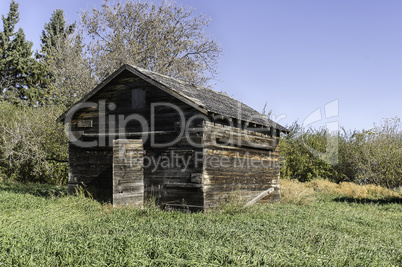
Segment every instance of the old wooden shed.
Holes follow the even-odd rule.
[[[154,198],[160,205],[186,208],[194,210],[205,210],[215,207],[235,194],[247,201],[254,198],[264,191],[273,188],[274,192],[265,197],[266,201],[279,200],[279,147],[280,133],[288,130],[251,108],[223,93],[194,85],[163,75],[130,65],[124,65],[105,80],[59,117],[58,120],[68,125],[69,141],[69,192],[73,192],[82,184],[99,200],[111,201],[115,206],[124,204],[142,206],[147,199]]]

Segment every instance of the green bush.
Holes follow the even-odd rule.
[[[290,127],[290,133],[282,138],[280,144],[280,150],[282,162],[281,167],[281,177],[286,177],[292,179],[296,179],[302,182],[306,182],[318,177],[332,177],[336,176],[336,170],[332,165],[314,155],[308,148],[311,148],[317,151],[325,152],[327,140],[326,130],[322,129],[318,130],[310,129],[303,131],[302,127],[296,122]]]
[[[0,176],[0,180],[13,180],[21,182],[37,182],[53,184],[63,184],[67,183],[68,163],[67,139],[62,125],[55,122],[56,118],[60,111],[52,107],[19,107],[6,102],[0,102]]]
[[[282,164],[281,165],[281,177],[296,179],[303,182],[318,178],[326,178],[334,182],[355,182],[361,184],[374,184],[384,186],[388,188],[395,188],[402,185],[402,128],[400,118],[394,118],[392,119],[386,119],[381,123],[368,130],[348,132],[344,130],[337,133],[330,133],[325,129],[303,129],[296,121],[290,128],[290,133],[282,138],[280,144]],[[334,141],[337,147],[330,153],[323,153],[327,158],[315,155],[313,151],[325,152],[331,140]],[[327,160],[335,156],[337,156],[336,160]]]

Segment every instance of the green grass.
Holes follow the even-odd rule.
[[[113,209],[108,205],[102,204],[82,196],[67,196],[65,188],[33,185],[0,184],[0,266],[63,266],[74,265],[91,266],[137,266],[148,265],[211,266],[234,265],[240,266],[259,265],[294,266],[402,266],[402,204],[398,200],[378,203],[370,202],[363,203],[329,196],[321,197],[316,201],[307,205],[287,204],[257,205],[248,209],[244,209],[234,206],[226,206],[213,212],[195,213],[165,212],[151,206],[143,210],[128,208]]]

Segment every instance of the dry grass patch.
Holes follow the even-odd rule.
[[[314,191],[321,192],[327,194],[340,194],[340,186],[337,184],[324,179],[319,179],[321,180],[314,180],[310,182],[306,182],[306,187],[308,187],[314,189]]]
[[[373,197],[386,197],[384,198],[391,197],[402,197],[402,195],[396,191],[385,188],[380,186],[374,185],[367,185],[365,186],[367,190],[369,195]]]
[[[372,185],[360,185],[350,182],[344,182],[337,184],[324,179],[316,180],[309,182],[302,183],[296,180],[281,179],[281,203],[308,204],[314,202],[316,199],[316,194],[319,193],[352,198],[357,199],[380,199],[402,197],[400,193],[380,186]]]
[[[367,186],[358,185],[354,183],[348,182],[343,182],[339,184],[339,194],[343,196],[359,199],[369,198],[368,191],[366,187]]]
[[[304,205],[312,203],[316,201],[315,192],[313,188],[308,188],[305,184],[300,182],[296,180],[289,180],[283,179],[280,181],[281,191],[281,202],[283,203],[298,204]]]

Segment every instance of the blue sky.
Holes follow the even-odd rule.
[[[212,85],[213,89],[225,92],[231,96],[242,101],[260,112],[266,104],[280,124],[289,125],[295,120],[311,122],[311,114],[320,108],[322,119],[309,125],[317,127],[324,127],[334,121],[347,129],[367,129],[380,122],[383,118],[402,117],[402,1],[396,0],[375,1],[365,0],[342,0],[332,1],[288,0],[284,1],[272,0],[227,1],[207,0],[178,0],[177,3],[196,8],[196,13],[201,13],[211,18],[211,24],[207,29],[208,34],[220,43],[224,51],[219,63],[219,80]],[[69,22],[79,21],[79,11],[101,5],[101,0],[19,0],[21,21],[18,26],[24,29],[28,40],[33,41],[35,50],[40,46],[39,37],[45,23],[49,21],[52,11],[58,8],[63,9]],[[0,14],[7,14],[9,7],[9,0],[1,0],[0,5]],[[332,118],[325,114],[325,107],[329,102],[332,109]],[[338,114],[334,108],[334,100],[338,101]]]

